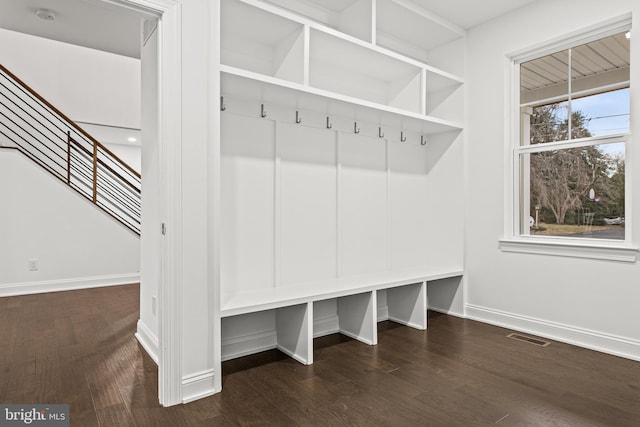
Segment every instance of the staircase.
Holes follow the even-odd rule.
[[[133,169],[8,70],[0,64],[0,147],[14,149],[26,156],[138,235],[140,234],[141,196],[141,175]]]

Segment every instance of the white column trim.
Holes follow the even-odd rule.
[[[181,229],[182,217],[181,194],[182,165],[181,153],[182,137],[181,46],[181,0],[97,0],[140,11],[159,18],[158,30],[159,40],[158,98],[160,122],[159,132],[161,173],[161,217],[167,231],[163,239],[159,297],[158,365],[159,381],[159,402],[166,407],[183,402],[182,353],[181,337],[182,331],[182,294],[181,271],[182,260]]]

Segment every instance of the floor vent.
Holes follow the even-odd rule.
[[[539,346],[544,347],[549,346],[551,342],[540,339],[527,336],[516,333],[512,333],[508,335],[505,337],[520,341],[525,342]]]

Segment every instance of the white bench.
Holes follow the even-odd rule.
[[[463,272],[459,270],[438,272],[413,270],[400,272],[391,272],[345,277],[334,280],[304,283],[294,287],[279,287],[239,293],[222,295],[220,312],[221,318],[243,315],[268,310],[276,310],[277,348],[302,363],[307,365],[313,363],[313,310],[314,302],[337,298],[338,329],[340,333],[370,345],[377,345],[377,291],[386,289],[389,320],[418,329],[427,329],[427,282],[443,279],[462,276]]]

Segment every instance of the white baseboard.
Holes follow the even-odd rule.
[[[228,338],[223,340],[221,344],[221,360],[225,361],[271,349],[277,348],[277,334],[275,330],[272,330]]]
[[[640,341],[562,324],[501,311],[475,305],[466,304],[466,317],[470,319],[550,339],[622,357],[633,360],[640,361]]]
[[[156,364],[157,366],[159,363],[159,342],[157,337],[144,323],[140,318],[137,323],[137,331],[134,335],[143,348]]]
[[[132,284],[140,282],[140,273],[126,274],[66,279],[31,282],[26,282],[7,284],[0,284],[0,297],[14,296],[43,293],[84,289],[100,287]]]
[[[428,310],[448,315],[455,316],[453,317],[465,318],[465,317],[464,313],[460,313],[456,311],[454,311],[450,309],[446,309],[435,307],[428,307]]]
[[[189,375],[182,377],[182,389],[183,403],[188,403],[215,394],[214,381],[214,372],[212,369]]]
[[[316,338],[328,335],[339,332],[339,326],[337,313],[319,318],[314,319],[313,328],[314,333],[312,337]]]

